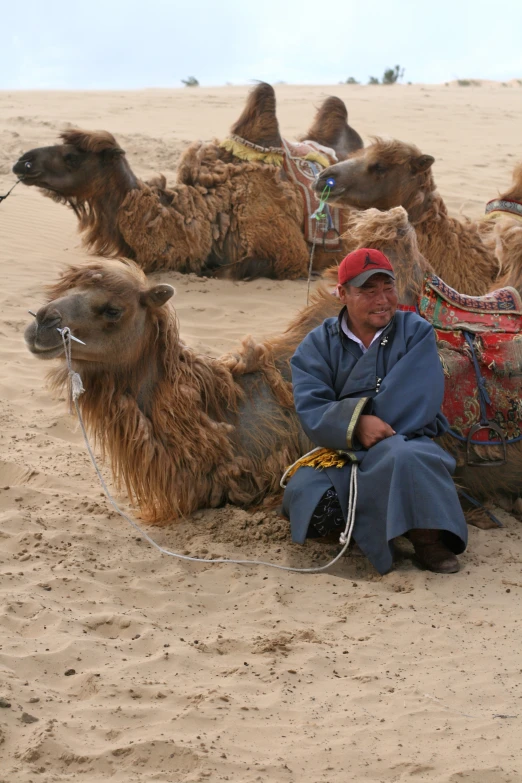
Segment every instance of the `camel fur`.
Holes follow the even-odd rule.
[[[306,134],[301,137],[301,141],[313,141],[327,147],[335,150],[338,160],[344,160],[355,151],[364,147],[363,139],[348,123],[348,112],[343,101],[335,96],[329,96],[318,110],[312,125]]]
[[[246,506],[260,502],[267,493],[276,493],[284,466],[309,446],[294,415],[287,363],[294,345],[278,351],[287,373],[283,378],[269,349],[247,340],[242,347],[243,370],[229,357],[221,361],[199,356],[180,342],[176,313],[168,302],[174,290],[167,285],[150,286],[142,271],[132,262],[98,260],[68,269],[49,291],[49,303],[39,310],[36,322],[30,326],[26,336],[34,352],[46,359],[54,356],[53,342],[57,336],[59,355],[61,342],[55,327],[57,320],[69,323],[74,334],[87,343],[81,355],[73,351],[73,368],[81,374],[86,391],[78,400],[87,426],[104,454],[108,455],[116,482],[125,486],[129,495],[140,507],[145,518],[158,522],[188,514],[200,507],[217,506],[227,501]],[[63,365],[51,372],[51,384],[61,388],[67,381],[67,370]]]
[[[174,289],[164,284],[150,286],[142,272],[134,263],[100,260],[69,268],[49,291],[48,299],[26,331],[26,344],[35,355],[43,359],[61,358],[60,366],[50,372],[53,386],[63,388],[68,376],[57,326],[66,326],[87,345],[72,344],[73,369],[81,374],[86,391],[78,400],[87,425],[104,453],[108,454],[115,479],[126,486],[128,493],[148,520],[162,523],[202,508],[229,502],[248,507],[279,491],[279,480],[286,467],[312,447],[302,431],[293,406],[289,360],[304,336],[328,317],[338,314],[339,304],[329,285],[337,277],[334,267],[318,286],[308,307],[302,310],[283,333],[259,343],[248,336],[236,351],[217,359],[201,356],[180,342],[177,318],[170,301]],[[400,301],[411,304],[419,294],[424,275],[432,269],[420,253],[405,211],[399,207],[385,213],[373,209],[351,217],[350,231],[361,246],[377,247],[387,253],[394,265]],[[508,463],[502,467],[468,468],[461,445],[447,436],[443,443],[459,462],[456,480],[478,498],[519,495],[522,464],[522,443],[508,445]],[[480,447],[491,455],[498,453],[497,446]]]
[[[462,293],[479,296],[499,286],[499,279],[513,281],[521,276],[522,260],[522,243],[517,243],[510,231],[515,220],[507,218],[496,225],[493,221],[462,221],[449,216],[447,208],[436,188],[431,168],[435,160],[432,156],[424,154],[415,145],[376,137],[371,145],[354,153],[349,159],[324,170],[319,176],[315,186],[317,192],[321,192],[328,177],[336,180],[329,199],[333,203],[361,210],[372,208],[387,210],[400,205],[407,210],[410,223],[414,226],[420,250],[438,275],[452,287]],[[522,199],[522,167],[515,174],[513,188],[500,198]],[[510,240],[503,246],[502,239],[504,232],[510,234]],[[516,231],[514,236],[521,238]]]
[[[232,128],[232,134],[260,148],[260,160],[243,160],[217,141],[192,143],[181,158],[175,184],[169,188],[163,175],[144,183],[132,172],[123,149],[108,131],[67,130],[61,134],[63,144],[31,150],[23,155],[12,169],[26,185],[39,187],[45,195],[72,207],[78,218],[84,244],[93,254],[133,259],[146,272],[166,269],[208,275],[225,274],[237,279],[264,276],[280,279],[292,279],[307,276],[311,248],[304,239],[303,200],[296,185],[289,181],[269,153],[271,149],[280,149],[282,142],[275,110],[275,93],[270,85],[261,83],[251,92],[242,115]],[[336,136],[342,152],[357,141],[348,132],[345,116],[337,111],[327,124],[328,140]],[[329,265],[333,258],[318,246],[314,257],[316,270]],[[320,141],[320,126],[327,114],[322,107],[312,127],[312,134]],[[342,259],[342,247],[335,258]]]

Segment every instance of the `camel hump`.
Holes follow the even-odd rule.
[[[312,125],[304,138],[335,150],[338,160],[344,160],[348,155],[357,150],[363,148],[364,144],[360,136],[348,123],[348,111],[343,101],[335,96],[329,96],[318,109]]]
[[[268,83],[260,82],[250,92],[243,112],[231,129],[231,133],[239,137],[262,147],[281,147],[282,143],[276,112],[276,100],[274,88]]]
[[[517,203],[522,203],[522,161],[514,169],[512,177],[512,187],[501,195],[501,200],[519,202]]]

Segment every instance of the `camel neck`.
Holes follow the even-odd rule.
[[[97,254],[111,256],[123,256],[134,260],[135,254],[125,241],[119,228],[118,213],[125,202],[129,193],[139,188],[142,184],[135,176],[125,160],[121,160],[110,173],[107,180],[98,182],[83,205],[72,204],[80,219],[80,231],[85,231],[84,243]]]
[[[452,287],[461,293],[476,296],[485,295],[498,273],[498,263],[493,255],[483,243],[475,225],[470,222],[464,223],[450,216],[440,195],[435,191],[429,194],[420,208],[409,217],[414,227],[420,252],[429,262],[436,274]]]
[[[405,205],[410,223],[415,227],[421,223],[428,221],[439,221],[447,216],[447,209],[441,196],[435,189],[426,191],[421,190],[414,194],[409,203]]]

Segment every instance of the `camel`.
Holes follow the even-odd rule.
[[[220,142],[196,142],[187,149],[180,161],[176,184],[169,189],[163,175],[144,183],[131,170],[124,151],[110,132],[70,129],[61,134],[62,144],[34,149],[23,155],[12,169],[26,185],[40,188],[44,195],[72,207],[78,218],[84,244],[95,254],[133,259],[147,272],[165,269],[209,275],[226,274],[236,279],[262,276],[289,279],[307,276],[311,248],[304,235],[311,219],[304,212],[304,199],[316,198],[309,187],[309,195],[287,175],[286,161],[291,158],[291,146],[281,138],[276,114],[275,93],[270,85],[261,82],[251,93],[242,114],[232,128],[230,138]],[[360,136],[348,126],[346,108],[338,98],[329,98],[319,110],[307,136],[310,142],[300,147],[315,172],[362,144]],[[315,268],[320,269],[332,262],[332,258],[319,242],[314,253]],[[334,244],[338,261],[344,254],[341,242],[325,234],[323,244]],[[324,144],[333,145],[333,151],[321,148]]]
[[[499,276],[517,286],[515,281],[522,277],[522,231],[514,218],[499,221],[483,220],[476,223],[469,221],[463,222],[449,216],[443,200],[437,191],[431,169],[435,159],[430,155],[424,154],[414,145],[395,140],[376,138],[371,145],[352,154],[348,160],[339,163],[321,172],[314,186],[321,193],[328,179],[334,181],[329,197],[330,203],[351,208],[388,210],[399,205],[407,210],[410,223],[415,227],[420,251],[447,284],[464,294],[479,296],[499,286]],[[522,165],[514,173],[513,188],[499,198],[522,202]],[[510,237],[504,242],[503,237],[505,233]]]
[[[279,492],[279,479],[285,468],[312,447],[301,429],[293,405],[289,360],[304,336],[326,318],[338,314],[339,304],[328,283],[337,276],[335,266],[317,286],[310,305],[301,311],[282,334],[258,342],[247,336],[237,350],[216,360],[196,353],[180,341],[176,314],[170,300],[175,290],[167,284],[149,285],[143,272],[133,262],[99,259],[70,267],[49,290],[48,302],[41,307],[24,334],[28,348],[38,358],[60,360],[49,376],[55,389],[67,385],[68,375],[59,328],[67,327],[86,344],[72,343],[72,368],[81,375],[85,389],[78,402],[88,428],[110,461],[116,482],[124,484],[146,520],[162,523],[204,507],[215,507],[228,501],[248,508]],[[433,271],[419,251],[415,233],[409,224],[405,210],[399,207],[384,214],[374,209],[351,215],[349,230],[360,246],[378,247],[388,255],[394,265],[400,301],[410,306],[418,300],[426,277]],[[441,444],[458,458],[457,482],[478,498],[492,498],[501,493],[518,497],[522,464],[522,442],[507,445],[507,464],[500,467],[478,468],[467,465],[465,444],[446,436]],[[457,398],[462,380],[456,353],[443,344],[440,355],[449,373],[448,383]],[[500,451],[498,446],[472,446],[472,452],[490,457]],[[520,379],[520,373],[511,369],[511,376]]]

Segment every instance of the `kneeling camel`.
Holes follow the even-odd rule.
[[[179,163],[176,184],[168,188],[164,176],[143,183],[132,171],[124,151],[108,131],[68,130],[61,134],[62,144],[30,150],[12,168],[26,185],[40,188],[43,194],[70,206],[76,213],[84,243],[95,254],[133,259],[146,272],[165,269],[211,275],[226,274],[237,279],[262,276],[290,279],[307,276],[311,248],[304,235],[310,220],[304,207],[305,192],[307,207],[313,195],[288,175],[285,166],[291,160],[290,145],[281,138],[277,119],[274,89],[263,82],[251,92],[243,113],[231,129],[231,137],[221,142],[195,142],[186,150]],[[360,137],[347,125],[347,110],[339,98],[331,97],[325,101],[306,137],[317,145],[302,148],[309,166],[318,170],[363,145]],[[318,241],[314,256],[315,269],[320,270],[345,254],[341,242],[335,242],[337,255],[327,254]],[[332,146],[336,155],[331,155],[316,144]]]

